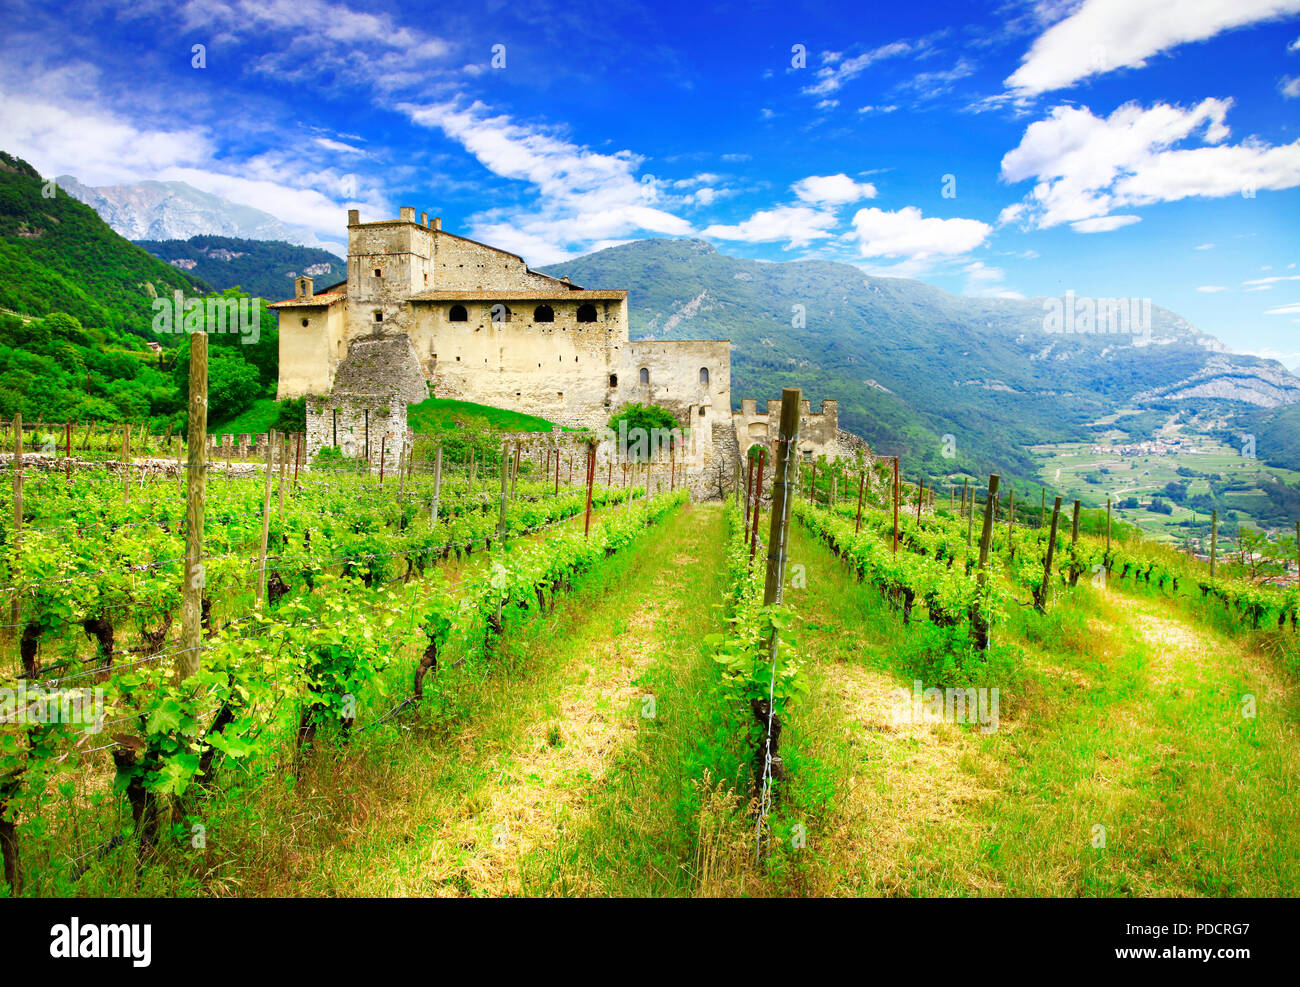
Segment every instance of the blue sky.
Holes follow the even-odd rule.
[[[261,0],[52,4],[10,0],[6,58],[0,68],[0,145],[51,176],[68,172],[90,185],[175,178],[341,240],[346,207],[380,219],[406,203],[442,216],[445,227],[522,253],[534,266],[646,236],[696,236],[731,254],[774,260],[816,257],[854,263],[869,273],[917,277],[961,294],[1148,296],[1238,349],[1300,362],[1300,0],[1048,0],[878,5],[765,3],[396,4],[380,0]]]

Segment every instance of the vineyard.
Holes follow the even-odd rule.
[[[602,460],[585,436],[502,437],[487,451],[449,443],[403,452],[397,469],[301,458],[295,445],[274,441],[261,462],[201,461],[202,512],[194,512],[195,456],[169,435],[140,441],[132,459],[129,430],[13,427],[9,495],[0,512],[5,703],[0,731],[0,835],[6,895],[1160,895],[1293,895],[1300,886],[1296,799],[1300,588],[1265,581],[1229,557],[1210,565],[1082,522],[1079,507],[1026,510],[1000,498],[998,477],[951,500],[903,483],[887,461],[799,464],[787,439],[797,428],[797,391],[781,438],[735,472],[723,502],[693,500],[672,466]]]

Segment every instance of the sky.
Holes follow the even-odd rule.
[[[442,217],[444,228],[520,253],[535,267],[645,237],[696,237],[726,253],[769,261],[815,258],[852,263],[870,275],[915,277],[961,295],[1148,297],[1239,350],[1300,364],[1300,0],[1006,0],[898,4],[757,2],[395,3],[388,0],[140,0],[67,4],[5,0],[7,44],[0,66],[0,147],[29,161],[48,177],[69,173],[89,185],[177,179],[343,242],[347,207],[370,219],[393,218],[402,204]]]

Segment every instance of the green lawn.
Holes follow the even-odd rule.
[[[267,433],[279,416],[279,403],[270,397],[257,400],[247,409],[231,420],[217,424],[209,423],[208,432],[214,434]]]
[[[555,426],[548,420],[538,417],[470,402],[450,399],[431,398],[408,408],[408,423],[417,434],[446,431],[458,426],[479,425],[495,430],[518,432],[550,432]]]

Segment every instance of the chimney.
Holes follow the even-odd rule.
[[[404,206],[400,208],[400,221],[415,223],[415,211],[413,206]]]
[[[432,228],[437,231],[441,231],[441,221],[440,217],[434,217],[433,222]]]
[[[313,278],[306,276],[301,276],[296,279],[296,299],[311,299],[314,295],[314,285]]]
[[[567,276],[562,276],[560,280],[567,284],[571,283],[569,277]]]
[[[420,217],[420,225],[426,228],[428,227],[428,216],[427,212],[421,212]]]
[[[348,225],[350,226],[359,225],[360,222],[358,209],[348,209]]]

